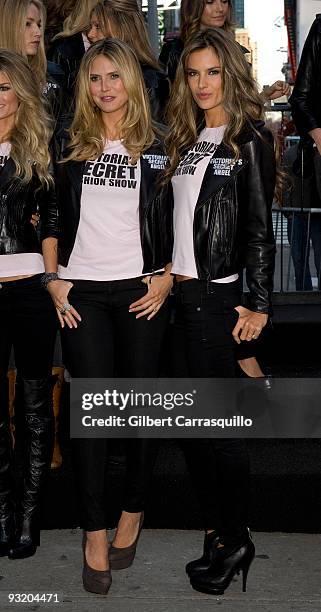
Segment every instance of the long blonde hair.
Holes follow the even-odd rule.
[[[46,13],[44,5],[41,0],[0,0],[0,47],[17,53],[27,59],[34,75],[36,75],[38,83],[41,89],[44,87],[46,80],[46,73],[47,63],[45,54],[44,39],[44,33],[46,21]],[[34,4],[38,9],[41,16],[42,30],[42,34],[37,54],[34,56],[27,57],[25,46],[26,15],[30,4]]]
[[[147,30],[142,13],[138,5],[137,0],[103,0],[94,7],[92,13],[94,13],[100,26],[101,30],[105,37],[114,37],[124,41],[134,50],[140,62],[159,70],[159,65],[152,49],[149,39]]]
[[[83,58],[78,75],[76,91],[76,107],[75,116],[70,129],[71,140],[70,145],[72,150],[67,160],[73,159],[78,161],[95,159],[103,153],[105,140],[101,113],[94,104],[90,91],[90,73],[92,64],[95,58],[102,55],[109,59],[114,65],[121,78],[128,95],[128,103],[126,116],[120,127],[122,141],[132,159],[132,163],[136,163],[141,154],[153,143],[155,136],[152,125],[150,106],[139,62],[133,50],[125,42],[110,38],[95,43],[87,52]]]
[[[59,33],[55,36],[53,40],[68,37],[81,32],[85,32],[89,30],[90,26],[90,17],[93,7],[97,4],[97,0],[77,0],[77,1],[73,9],[69,15],[65,20],[63,26],[63,31]]]
[[[170,177],[177,166],[182,153],[196,141],[202,124],[204,124],[204,112],[200,110],[193,98],[187,80],[186,70],[189,57],[193,52],[204,49],[211,48],[218,56],[221,68],[222,82],[222,105],[228,116],[229,120],[224,136],[224,141],[232,150],[237,158],[239,154],[237,139],[243,127],[247,124],[264,117],[264,107],[255,82],[251,73],[251,69],[240,48],[231,34],[225,32],[221,29],[207,29],[199,32],[187,42],[180,60],[168,107],[167,118],[170,129],[166,139],[167,150],[170,157],[170,166],[165,176]]]
[[[10,155],[16,165],[16,176],[24,183],[28,183],[35,172],[41,183],[48,186],[52,181],[49,171],[50,157],[48,147],[51,134],[51,121],[46,112],[39,90],[38,85],[33,77],[32,71],[26,60],[19,55],[8,50],[0,49],[0,72],[5,73],[19,101],[19,107],[16,114],[13,128],[7,137],[11,144],[11,150]]]
[[[201,28],[201,20],[204,9],[206,5],[206,0],[182,0],[180,12],[181,14],[181,38],[184,44],[185,44],[187,40],[195,35]],[[232,19],[232,10],[233,12],[232,0],[228,0],[229,8],[229,13],[222,29],[233,32],[234,31]]]

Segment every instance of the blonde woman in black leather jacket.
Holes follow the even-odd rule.
[[[55,269],[58,222],[52,178],[49,173],[49,120],[39,97],[38,86],[26,61],[16,54],[1,49],[0,56],[0,303],[0,531],[0,556],[8,555],[12,559],[27,557],[34,554],[39,543],[39,508],[40,496],[50,462],[52,451],[52,401],[51,372],[56,326],[55,308],[44,286]],[[24,423],[27,452],[24,462],[25,473],[21,500],[14,497],[11,468],[12,454],[8,414],[8,389],[7,370],[12,346],[14,348],[17,371],[16,406],[16,418]],[[40,213],[41,221],[39,233],[30,221],[34,213]]]

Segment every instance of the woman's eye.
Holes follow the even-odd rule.
[[[99,76],[95,75],[91,75],[90,77],[90,81],[93,82],[97,82],[99,80]]]
[[[211,75],[218,75],[220,73],[219,70],[215,69],[214,70],[210,70],[209,73]]]
[[[116,79],[119,78],[119,74],[117,73],[113,73],[111,76],[112,79]]]
[[[31,26],[31,22],[29,21],[26,22],[26,27],[30,27]]]
[[[0,86],[0,91],[5,92],[10,90],[10,87],[8,86]]]
[[[196,72],[194,71],[188,71],[187,74],[188,77],[192,77],[196,75]]]

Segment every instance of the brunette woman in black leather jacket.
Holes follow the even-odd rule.
[[[40,496],[51,460],[53,444],[53,423],[51,373],[54,344],[57,326],[54,306],[42,283],[48,280],[56,266],[56,250],[58,231],[57,211],[52,180],[48,170],[50,160],[48,151],[49,131],[49,120],[40,101],[38,88],[27,62],[17,54],[1,50],[0,55],[0,302],[0,556],[8,555],[12,560],[33,555],[39,542],[39,510]],[[23,443],[28,451],[24,459],[24,481],[20,499],[15,499],[12,466],[12,452],[8,413],[9,408],[7,372],[12,345],[14,349],[17,372],[16,399],[16,420],[24,423]],[[41,222],[39,233],[31,222],[32,214],[40,212]],[[16,437],[15,453],[20,443]]]
[[[220,28],[234,36],[233,11],[233,0],[182,0],[181,5],[181,29],[180,36],[165,42],[162,48],[159,58],[160,64],[165,67],[171,82],[174,81],[179,60],[184,47],[188,39],[202,29],[207,28]],[[288,84],[282,81],[276,81],[273,85],[265,87],[262,96],[263,101],[277,99],[290,92],[290,88]],[[245,55],[249,54],[249,50],[239,44],[241,50]]]
[[[172,182],[174,194],[174,243],[172,273],[176,275],[176,329],[185,347],[185,364],[174,359],[175,376],[234,378],[236,361],[235,348],[241,340],[249,342],[258,337],[267,322],[270,310],[275,251],[271,209],[275,184],[275,162],[272,134],[264,127],[262,103],[247,62],[237,43],[220,29],[208,29],[197,34],[187,42],[180,61],[169,107],[169,132],[167,140],[170,163],[167,176]],[[186,569],[194,589],[214,594],[223,594],[237,570],[242,569],[245,590],[247,571],[254,557],[254,546],[248,532],[249,470],[246,448],[240,439],[213,439],[202,441],[187,440],[184,445],[187,459],[197,482],[207,480],[207,498],[215,490],[215,502],[217,509],[215,516],[204,506],[205,523],[207,530],[203,558],[188,564]],[[239,271],[245,267],[250,298],[249,309],[240,305]],[[216,462],[199,465],[205,444],[212,447]],[[194,467],[198,461],[199,473]]]
[[[162,123],[169,96],[170,87],[167,77],[154,56],[149,40],[144,20],[140,9],[137,0],[106,0],[103,2],[99,2],[93,10],[91,18],[91,27],[88,33],[89,40],[93,43],[106,37],[112,36],[124,41],[134,50],[139,60],[150,101],[152,117],[156,122]]]

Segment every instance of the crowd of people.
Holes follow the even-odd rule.
[[[68,2],[33,0],[0,0],[0,539],[0,555],[15,559],[33,556],[39,543],[39,504],[52,453],[53,431],[51,370],[56,332],[60,328],[64,364],[72,377],[84,378],[139,377],[158,378],[164,341],[168,342],[169,310],[173,321],[168,352],[173,377],[236,377],[238,361],[245,376],[264,376],[256,359],[255,344],[270,319],[275,251],[271,207],[279,181],[273,136],[264,123],[264,98],[274,99],[289,92],[286,84],[277,80],[263,96],[253,78],[245,50],[234,40],[232,0],[181,0],[181,36],[172,44],[165,43],[159,59],[155,57],[137,0],[72,0]],[[85,590],[106,595],[112,582],[111,571],[131,566],[144,519],[144,508],[158,448],[158,440],[138,439],[125,441],[126,483],[124,499],[114,540],[108,545],[105,517],[105,480],[109,450],[109,439],[74,439],[73,450],[82,509],[83,547],[83,583]],[[204,505],[205,540],[203,556],[185,567],[194,589],[221,595],[239,570],[243,571],[243,590],[255,551],[248,527],[249,465],[245,443],[235,439],[210,440],[216,463],[207,467],[208,491],[218,481],[217,510],[214,518]],[[14,347],[19,405],[25,425],[26,447],[25,475],[21,492],[14,487],[14,459],[8,419],[8,362]],[[184,445],[188,465],[201,450],[202,441],[185,440]],[[242,302],[240,280],[244,268],[250,297],[245,308]]]

